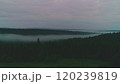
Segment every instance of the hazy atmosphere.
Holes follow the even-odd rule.
[[[109,67],[111,68],[120,67],[120,0],[0,0],[0,67],[16,67],[27,68],[25,67],[32,68],[100,68]],[[92,77],[99,78],[96,74],[92,74]],[[115,79],[118,75],[112,74]],[[97,74],[100,75],[102,74]]]
[[[67,28],[71,29],[75,28],[73,29],[120,29],[120,23],[119,25],[120,19],[120,1],[118,0],[0,0],[0,27],[9,28],[62,28],[67,29]]]

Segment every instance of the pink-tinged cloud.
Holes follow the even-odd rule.
[[[116,0],[4,0],[0,1],[0,27],[36,27],[55,28],[97,28],[108,28],[116,26],[120,21],[120,10],[119,12],[120,6],[120,1]]]

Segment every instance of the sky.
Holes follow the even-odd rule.
[[[0,27],[9,28],[48,28],[75,29],[120,29],[120,0],[0,0]]]

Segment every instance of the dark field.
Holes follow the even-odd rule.
[[[45,42],[41,42],[36,40],[36,42],[0,42],[0,67],[120,67],[120,33],[115,33],[111,34],[105,34],[98,36],[87,38],[79,38],[57,41]]]

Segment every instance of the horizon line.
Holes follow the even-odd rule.
[[[68,28],[70,29],[66,28],[45,28],[33,27],[23,27],[25,28],[19,27],[0,27],[0,29],[42,29],[55,30],[120,30],[120,29],[85,29],[79,28],[81,29],[77,28],[75,29],[73,28]]]

